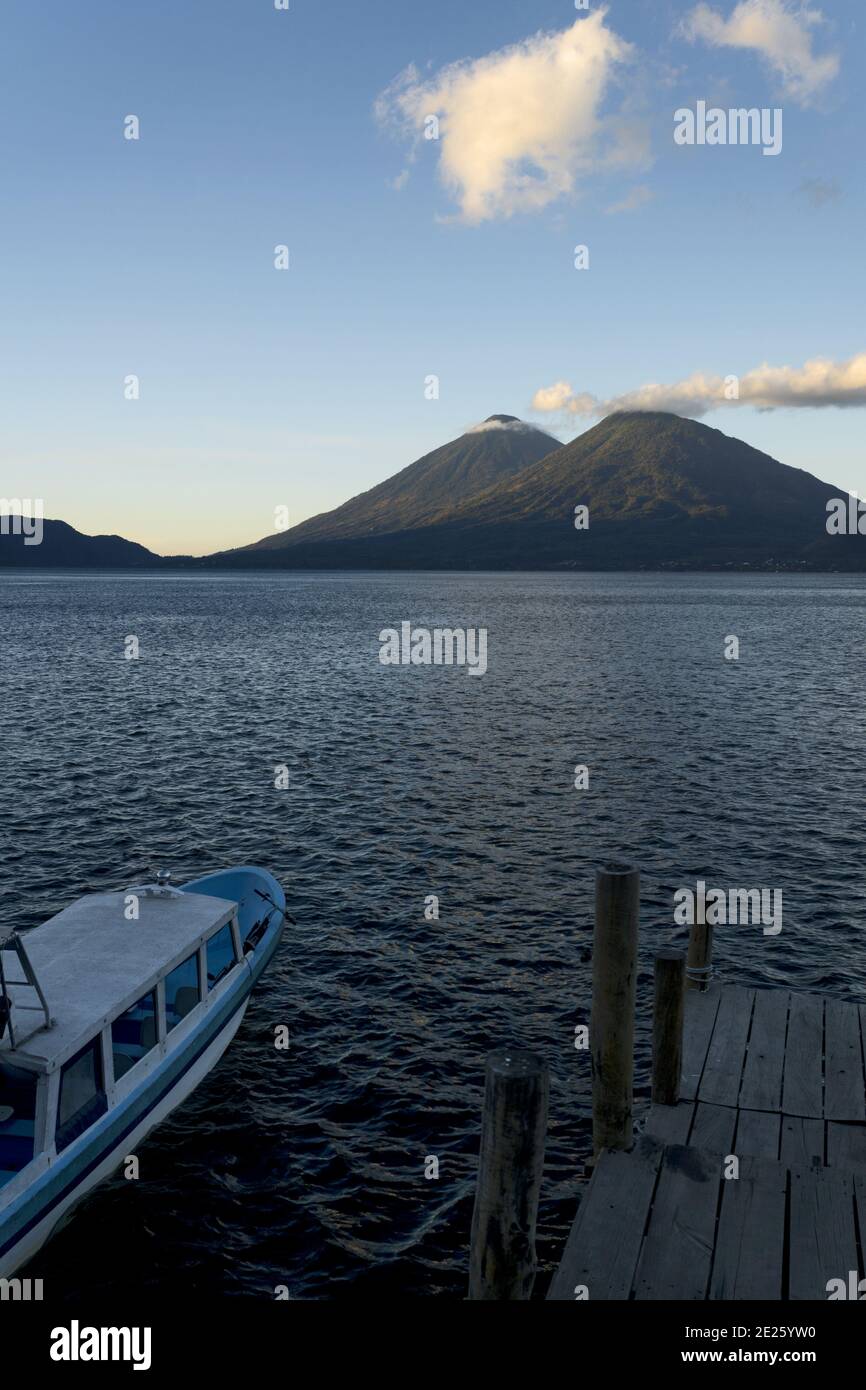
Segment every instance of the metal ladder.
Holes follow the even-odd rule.
[[[0,939],[0,1043],[8,1029],[10,1044],[12,1051],[40,1030],[50,1028],[53,1023],[48,1004],[20,935],[15,931]],[[28,1032],[16,1034],[12,1019],[13,1010],[41,1013],[44,1019]],[[38,998],[39,1004],[25,1004],[13,1001],[8,991],[10,986],[33,990]],[[7,952],[16,956],[23,974],[23,980],[7,978],[3,957]]]

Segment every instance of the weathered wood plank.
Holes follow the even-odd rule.
[[[779,1155],[780,1137],[782,1121],[782,1115],[759,1111],[740,1110],[734,1147],[734,1151],[739,1155],[775,1160]]]
[[[694,1100],[697,1093],[722,995],[721,989],[717,987],[705,993],[690,991],[686,995],[684,1017],[683,1070],[680,1087],[680,1100]]]
[[[696,1108],[694,1121],[689,1140],[690,1145],[709,1151],[715,1154],[727,1155],[733,1152],[734,1135],[737,1117],[737,1111],[731,1107],[711,1105],[700,1101]]]
[[[817,1158],[818,1164],[823,1164],[825,1151],[824,1124],[822,1120],[784,1115],[782,1119],[782,1125],[780,1145],[780,1161],[788,1167],[810,1167]]]
[[[681,1100],[676,1106],[652,1105],[639,1152],[602,1155],[548,1297],[571,1302],[577,1285],[585,1285],[591,1299],[826,1299],[828,1282],[859,1268],[857,1229],[866,1234],[866,1083],[863,1061],[866,1038],[866,1006],[779,991],[756,991],[730,986],[686,995]],[[729,1152],[740,1159],[739,1178],[725,1180],[723,1162]]]
[[[857,1005],[834,999],[827,999],[825,1005],[825,1079],[824,1112],[826,1119],[841,1121],[866,1121],[866,1097],[861,1046],[859,1011]]]
[[[549,1301],[575,1301],[575,1288],[585,1286],[591,1300],[627,1300],[631,1290],[663,1152],[663,1146],[643,1136],[632,1151],[606,1151],[600,1156],[572,1229],[558,1270],[553,1279],[547,1296]]]
[[[861,1169],[866,1170],[866,1125],[853,1125],[830,1121],[827,1125],[827,1163],[832,1168],[840,1167],[852,1170]]]
[[[744,1156],[741,1160],[739,1178],[722,1181],[722,1204],[715,1246],[709,1294],[710,1299],[729,1299],[780,1300],[783,1296],[786,1205],[788,1173],[782,1165]],[[778,1122],[779,1116],[766,1116]]]
[[[672,1145],[665,1148],[649,1225],[638,1265],[635,1281],[635,1297],[639,1299],[703,1300],[706,1296],[711,1264],[721,1169],[720,1157],[692,1147]]]
[[[755,991],[738,986],[729,986],[723,991],[696,1099],[713,1104],[736,1106],[738,1098],[755,995]]]
[[[824,1001],[820,997],[791,993],[790,1000],[782,1098],[782,1110],[784,1114],[823,1119],[823,1033]]]
[[[684,1145],[688,1140],[694,1115],[695,1107],[694,1103],[680,1101],[676,1106],[652,1105],[646,1124],[645,1133],[663,1144],[675,1143]]]
[[[849,1271],[857,1268],[857,1245],[855,1229],[853,1175],[842,1170],[793,1168],[791,1172],[789,1258],[789,1299],[794,1300],[827,1300],[827,1281],[833,1278],[847,1279]]]
[[[784,990],[757,990],[747,1054],[738,1104],[743,1108],[756,1111],[779,1111],[781,1103],[787,1026],[788,994]]]

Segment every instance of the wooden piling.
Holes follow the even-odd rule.
[[[593,1084],[593,1144],[596,1157],[602,1149],[629,1149],[633,1141],[632,1110],[633,1089],[635,1001],[637,962],[639,889],[639,870],[626,865],[608,864],[596,870],[592,1008],[590,1028]]]
[[[547,1065],[532,1052],[505,1048],[490,1053],[487,1058],[479,1169],[471,1237],[469,1299],[477,1301],[510,1300],[529,1300],[537,1269],[535,1244],[537,1213],[543,1166],[548,1111],[549,1077]]]
[[[713,926],[704,922],[693,922],[690,928],[686,969],[686,988],[694,990],[706,990],[712,973],[713,939]]]
[[[679,1087],[682,1067],[685,963],[685,953],[675,948],[666,948],[657,953],[654,964],[653,1053],[652,1064],[652,1101],[664,1105],[676,1105],[679,1098]]]

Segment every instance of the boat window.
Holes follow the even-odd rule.
[[[156,1017],[156,997],[154,992],[150,992],[112,1022],[112,1046],[115,1081],[119,1079],[157,1045]]]
[[[200,1003],[201,995],[199,977],[198,954],[197,952],[167,975],[165,982],[166,1027],[169,1032]]]
[[[55,1139],[57,1151],[61,1151],[75,1140],[108,1109],[104,1086],[100,1038],[98,1036],[62,1067]]]
[[[225,977],[233,967],[236,961],[231,925],[229,923],[208,940],[206,950],[208,986],[209,990],[213,989],[219,981]]]
[[[33,1073],[4,1061],[0,1061],[0,1188],[34,1158],[35,1117],[37,1076]]]

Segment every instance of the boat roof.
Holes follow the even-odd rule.
[[[13,1060],[30,1061],[49,1071],[98,1033],[108,1020],[135,1003],[159,978],[188,957],[208,935],[232,919],[238,904],[229,900],[190,892],[168,897],[139,896],[139,920],[127,921],[124,912],[129,890],[84,896],[41,925],[20,935],[49,1007],[54,1026],[33,1033],[12,1051],[7,1030],[0,1044],[0,1055]],[[9,986],[8,993],[13,1005],[38,1003],[33,989]],[[22,1034],[36,1015],[15,1009],[12,1025]],[[20,978],[20,964],[12,961],[13,978]]]

